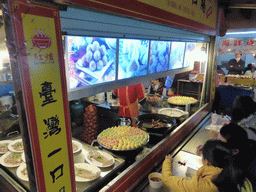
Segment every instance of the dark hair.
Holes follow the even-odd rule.
[[[236,154],[235,155],[236,162],[240,167],[244,169],[247,168],[251,161],[251,155],[253,148],[252,150],[251,142],[248,137],[248,135],[245,129],[234,123],[229,123],[231,124],[225,125],[220,129],[220,135],[227,140],[226,141],[226,142],[229,147],[229,148],[237,150],[238,153]]]
[[[248,140],[248,135],[245,129],[244,129],[240,126],[232,122],[228,124],[223,126],[220,130],[220,135],[227,140],[227,142],[232,149],[237,148],[238,148]]]
[[[231,117],[232,115],[232,121],[237,123],[238,122],[244,118],[248,118],[247,117],[255,112],[256,112],[256,104],[253,100],[252,97],[244,95],[238,95],[234,100],[234,104],[233,102]]]
[[[235,192],[239,192],[238,188],[238,184],[243,187],[245,176],[242,169],[238,167],[235,163],[235,159],[233,154],[231,150],[226,143],[219,140],[208,140],[203,147],[202,151],[203,157],[203,158],[208,160],[211,164],[213,166],[217,167],[222,168],[222,170],[212,181],[217,187],[219,192],[228,192],[230,191]]]

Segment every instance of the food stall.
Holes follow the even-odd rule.
[[[61,68],[55,67],[60,70],[63,104],[65,120],[66,133],[65,137],[67,141],[61,144],[67,148],[66,165],[70,171],[69,178],[65,181],[72,191],[78,190],[127,191],[134,189],[149,173],[160,165],[165,155],[174,150],[208,114],[211,109],[211,98],[207,96],[211,86],[213,67],[214,38],[209,37],[216,29],[216,25],[212,27],[206,26],[203,30],[198,28],[196,32],[192,32],[193,27],[187,25],[188,31],[177,28],[170,28],[166,23],[162,25],[115,15],[108,12],[91,10],[87,7],[97,8],[101,3],[78,2],[82,6],[77,8],[77,2],[61,1],[65,4],[57,4],[60,15],[61,28],[63,44],[59,40],[60,31],[56,30],[58,48],[51,53],[55,53],[57,49]],[[113,123],[118,119],[118,112],[110,106],[106,98],[102,99],[101,94],[110,92],[114,89],[141,82],[145,85],[153,79],[161,77],[171,76],[192,70],[194,61],[191,56],[193,52],[200,49],[203,45],[207,45],[208,53],[206,69],[204,76],[204,83],[201,89],[201,95],[195,98],[191,104],[185,96],[177,103],[178,98],[165,98],[159,103],[155,103],[155,107],[159,113],[154,121],[158,121],[161,116],[168,117],[175,113],[175,117],[162,122],[165,127],[163,132],[151,132],[157,128],[148,126],[152,122],[142,122],[142,119],[138,119],[138,130],[142,131],[139,135],[147,135],[142,140],[143,142],[127,148],[118,145],[114,146],[104,143],[103,134],[115,134]],[[18,70],[19,62],[31,62],[31,60],[12,60],[12,70],[21,131],[25,152],[25,157],[28,173],[29,181],[22,181],[32,191],[39,187],[51,187],[45,175],[39,175],[40,171],[49,170],[44,161],[41,161],[40,148],[36,150],[37,145],[41,143],[36,135],[37,122],[33,120],[34,114],[30,114],[34,109],[29,102],[33,91],[26,82],[36,81],[35,76],[31,80],[25,67],[23,71]],[[96,139],[100,147],[93,147],[88,143],[81,141],[80,133],[89,134],[82,125],[70,124],[68,102],[83,99],[83,108],[92,105],[97,108],[100,125]],[[116,162],[108,167],[93,168],[97,176],[94,181],[78,181],[74,169],[76,163],[90,163],[85,156],[93,149],[101,148]],[[32,55],[36,61],[33,65],[45,66],[50,59],[50,64],[56,64],[50,54],[42,60],[39,51]],[[55,19],[59,15],[49,7],[57,5],[48,5],[33,3],[37,8],[46,8],[46,13]],[[37,40],[41,38],[49,42],[46,31],[37,30],[32,36]],[[8,36],[11,58],[16,58],[16,50],[11,49],[14,41],[13,37]],[[73,154],[73,139],[83,145],[79,152]],[[48,158],[60,152],[63,148],[48,153]],[[10,34],[14,33],[18,36],[23,34],[17,34],[9,25],[6,29]],[[6,14],[5,22],[16,22]],[[23,21],[33,23],[33,17],[28,17]],[[35,51],[33,45],[28,44],[26,49]],[[17,167],[10,168],[12,173],[16,175]],[[30,7],[26,2],[21,1],[21,6]],[[141,111],[141,116],[148,115],[146,111]],[[105,124],[111,116],[113,122]],[[180,55],[175,61],[171,60],[178,54]],[[19,45],[24,44],[24,38],[22,38]],[[14,1],[9,1],[7,8],[11,5]],[[213,10],[217,14],[217,4]],[[38,113],[41,109],[34,105]],[[62,56],[61,45],[63,45],[64,51]],[[155,36],[157,28],[159,37]],[[104,130],[110,130],[110,133],[105,133]],[[137,2],[140,6],[146,4]],[[38,156],[38,163],[34,160]],[[131,56],[134,62],[129,61]],[[33,124],[35,129],[30,130]],[[168,109],[160,111],[163,107]],[[28,15],[38,14],[33,12]],[[47,125],[47,120],[42,122]],[[9,138],[16,141],[15,137]],[[41,70],[37,74],[45,72]],[[62,72],[65,67],[66,73]],[[24,14],[29,10],[25,9]],[[158,62],[161,68],[157,67]],[[44,28],[49,29],[49,25]],[[54,90],[49,90],[54,94]],[[91,101],[90,97],[95,97]],[[138,135],[129,135],[134,137]],[[43,135],[47,138],[42,130]],[[205,30],[207,34],[203,34]]]

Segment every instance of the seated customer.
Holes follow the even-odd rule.
[[[165,185],[175,192],[188,192],[192,191],[199,192],[218,192],[222,191],[233,192],[237,192],[242,191],[242,187],[246,191],[252,191],[252,187],[250,182],[245,176],[242,169],[241,169],[235,164],[234,157],[232,153],[227,144],[219,140],[208,140],[205,144],[202,149],[202,158],[203,166],[197,170],[197,174],[190,179],[186,179],[181,177],[174,176],[172,172],[172,159],[170,155],[167,155],[163,163],[162,168],[162,178]]]

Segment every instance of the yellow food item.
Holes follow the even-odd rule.
[[[148,133],[138,128],[129,126],[118,126],[110,128],[109,128],[101,132],[98,137],[98,142],[102,145],[108,148],[116,150],[125,150],[137,148],[147,143],[148,139]]]
[[[179,105],[193,104],[199,101],[197,100],[196,99],[192,97],[182,96],[176,96],[168,98],[168,102],[172,104]]]

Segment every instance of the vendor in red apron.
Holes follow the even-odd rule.
[[[135,127],[137,126],[134,120],[135,117],[139,116],[139,104],[140,104],[147,110],[153,113],[155,112],[152,107],[148,104],[146,103],[146,99],[144,95],[143,89],[143,85],[141,83],[121,88],[113,90],[113,97],[118,96],[119,98],[120,107],[119,110],[119,116],[124,117],[131,118],[133,126]]]

